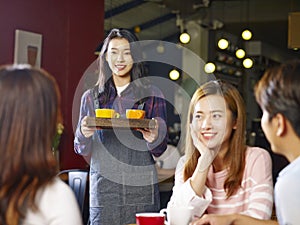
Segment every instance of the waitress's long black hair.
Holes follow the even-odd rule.
[[[109,87],[111,83],[114,84],[112,77],[112,72],[105,58],[108,48],[110,41],[115,38],[124,38],[128,41],[130,45],[130,49],[133,60],[133,66],[130,73],[131,75],[131,82],[134,81],[135,88],[133,89],[137,98],[140,103],[145,96],[149,96],[147,92],[149,83],[149,81],[145,79],[147,71],[146,70],[143,62],[143,58],[141,48],[138,41],[139,41],[136,35],[125,29],[119,29],[113,28],[109,33],[104,41],[100,52],[99,59],[99,76],[96,85],[99,90],[99,94],[103,97],[99,98],[104,100],[100,103],[106,103],[110,95],[111,91]],[[142,77],[144,79],[138,79]]]

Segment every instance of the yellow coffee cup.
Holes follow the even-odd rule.
[[[144,110],[134,109],[127,109],[126,112],[126,118],[129,119],[143,119],[145,116],[145,112]]]
[[[95,109],[95,113],[96,117],[103,118],[114,118],[116,117],[116,113],[114,109],[100,108],[102,109]]]

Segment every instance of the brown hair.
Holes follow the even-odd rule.
[[[50,182],[57,174],[56,163],[51,150],[52,141],[56,130],[56,124],[61,117],[59,105],[60,99],[59,89],[55,80],[52,76],[42,69],[32,68],[28,65],[8,65],[0,67],[0,125],[1,129],[0,142],[0,207],[1,211],[0,218],[0,224],[11,225],[18,225],[26,215],[26,209],[38,210],[34,200],[38,190]]]
[[[246,118],[244,102],[240,94],[236,88],[230,84],[223,81],[218,80],[216,81],[209,81],[196,90],[191,100],[189,108],[187,124],[185,154],[187,158],[184,171],[184,178],[185,182],[189,177],[191,177],[196,167],[200,154],[193,144],[190,132],[190,124],[192,120],[195,106],[200,99],[210,95],[218,95],[223,96],[228,107],[232,114],[234,120],[236,120],[236,129],[232,131],[229,149],[226,154],[225,159],[229,166],[228,170],[228,174],[224,184],[224,188],[227,193],[227,198],[234,194],[236,190],[240,187],[243,175],[245,164],[245,157],[246,147],[245,140]]]
[[[96,85],[99,90],[99,92],[103,97],[103,102],[100,103],[105,103],[109,100],[111,90],[110,89],[109,84],[113,82],[112,76],[112,72],[106,59],[105,59],[108,49],[109,43],[114,39],[125,39],[129,42],[131,55],[133,59],[133,66],[130,73],[131,79],[136,87],[132,90],[135,92],[135,97],[139,100],[150,94],[148,91],[149,80],[145,79],[147,75],[147,71],[143,61],[144,61],[142,52],[142,48],[136,35],[128,30],[122,28],[118,29],[119,28],[113,28],[109,33],[103,42],[103,44],[98,58],[99,70],[99,74],[98,79]]]
[[[290,122],[298,136],[300,137],[300,116],[299,112],[300,104],[300,93],[299,89],[300,83],[300,60],[292,60],[278,66],[268,69],[260,80],[255,87],[255,96],[258,103],[262,109],[267,111],[270,115],[269,120],[270,120],[278,113],[284,115]]]

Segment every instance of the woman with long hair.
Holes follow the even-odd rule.
[[[229,83],[218,80],[208,82],[198,88],[191,99],[188,116],[186,139],[185,154],[178,163],[175,175],[175,185],[173,189],[173,195],[167,207],[174,205],[190,205],[194,207],[194,217],[200,217],[204,213],[222,214],[237,213],[246,214],[258,218],[266,219],[270,218],[272,212],[273,202],[272,193],[273,193],[272,170],[271,159],[269,154],[266,150],[256,147],[250,147],[245,144],[246,115],[243,100],[237,89]]]
[[[84,93],[82,97],[78,124],[75,135],[74,146],[76,153],[91,156],[90,167],[90,220],[92,225],[121,224],[135,223],[135,213],[140,212],[150,212],[159,211],[160,207],[159,192],[157,181],[157,175],[152,155],[159,156],[164,152],[167,146],[166,113],[166,104],[162,92],[147,80],[140,47],[136,35],[124,29],[113,29],[105,39],[99,56],[99,77],[95,86]],[[95,117],[96,108],[106,108],[113,109],[120,114],[120,118],[126,118],[126,109],[141,109],[145,111],[145,118],[150,119],[154,118],[157,122],[153,129],[103,129],[97,130],[87,125],[87,117]]]
[[[33,68],[28,65],[9,65],[0,67],[0,125],[1,129],[0,144],[0,225],[23,225],[27,224],[36,225],[44,224],[59,225],[57,224],[82,225],[81,215],[73,191],[62,181],[56,177],[58,171],[55,159],[51,150],[53,138],[56,132],[57,123],[61,122],[60,107],[60,96],[58,87],[54,78],[48,73],[41,69]]]
[[[262,77],[255,86],[255,97],[262,110],[263,114],[261,120],[261,124],[263,131],[271,146],[272,151],[286,157],[290,163],[279,174],[275,186],[275,202],[276,216],[278,220],[260,220],[244,215],[237,214],[223,215],[206,215],[192,224],[196,225],[202,225],[206,224],[217,225],[250,225],[254,224],[259,225],[276,225],[299,224],[300,218],[300,204],[298,198],[300,191],[300,183],[299,179],[300,173],[300,116],[299,112],[300,104],[300,93],[299,89],[300,81],[300,61],[299,59],[286,62],[278,66],[267,69]]]

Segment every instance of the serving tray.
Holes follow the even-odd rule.
[[[101,129],[121,128],[147,128],[152,129],[156,127],[156,120],[154,119],[135,119],[115,118],[106,118],[92,117],[88,117],[87,120],[87,126],[91,127],[95,127]]]

